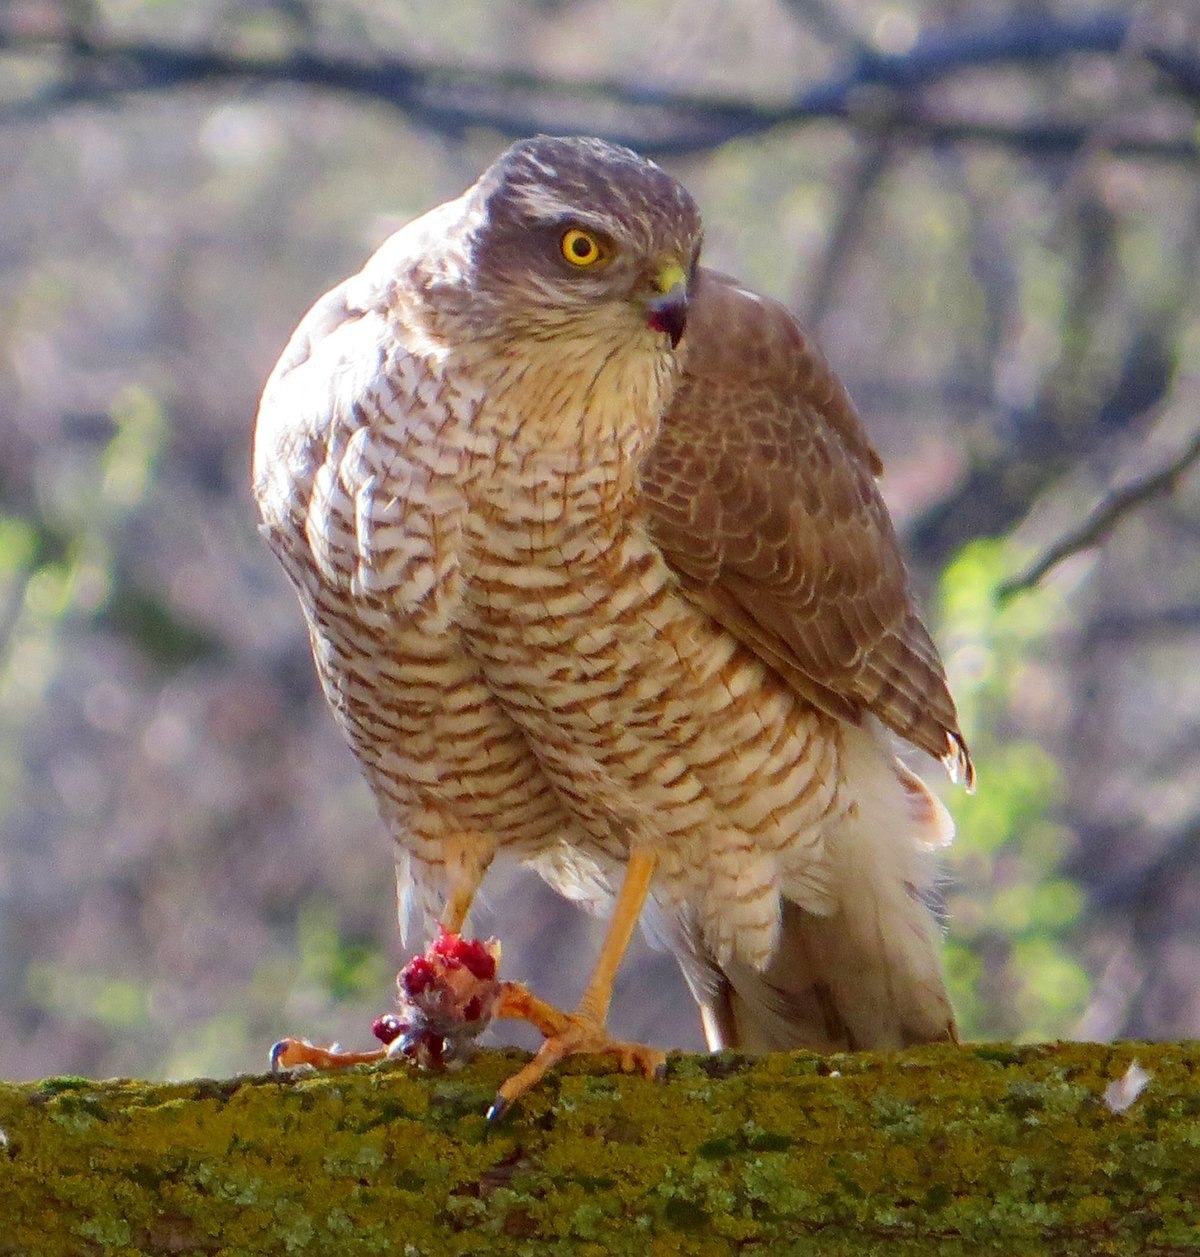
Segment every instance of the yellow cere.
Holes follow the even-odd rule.
[[[676,261],[668,261],[660,267],[656,280],[658,290],[665,294],[677,286],[686,284],[687,274],[683,267]]]

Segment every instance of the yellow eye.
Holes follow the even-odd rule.
[[[574,266],[584,268],[595,265],[605,257],[605,250],[599,239],[590,233],[580,228],[571,228],[564,232],[560,241],[560,247],[563,257]]]

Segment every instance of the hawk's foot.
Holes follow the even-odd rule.
[[[615,1056],[622,1072],[640,1072],[647,1077],[665,1078],[666,1055],[663,1051],[641,1044],[611,1039],[603,1022],[582,1013],[564,1013],[541,1000],[519,984],[504,982],[496,1016],[527,1020],[546,1036],[545,1041],[533,1059],[501,1085],[487,1115],[490,1121],[498,1121],[518,1099],[529,1091],[554,1067],[569,1055],[594,1054]]]
[[[286,1038],[274,1044],[270,1053],[271,1072],[276,1073],[291,1069],[306,1066],[322,1070],[328,1070],[382,1059],[386,1054],[386,1048],[381,1048],[366,1052],[344,1052],[335,1046],[329,1049],[319,1048],[302,1039]]]

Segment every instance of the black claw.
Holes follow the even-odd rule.
[[[510,1102],[502,1095],[498,1093],[494,1099],[486,1114],[486,1119],[490,1124],[495,1124],[501,1121],[510,1108]]]

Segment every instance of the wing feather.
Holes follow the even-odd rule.
[[[916,612],[895,531],[875,482],[883,467],[843,386],[789,311],[713,272],[700,272],[688,320],[685,375],[641,476],[652,534],[691,598],[772,666],[800,695],[837,718],[856,721],[873,712],[898,734],[946,763],[952,776],[972,782],[973,770],[936,648]]]

